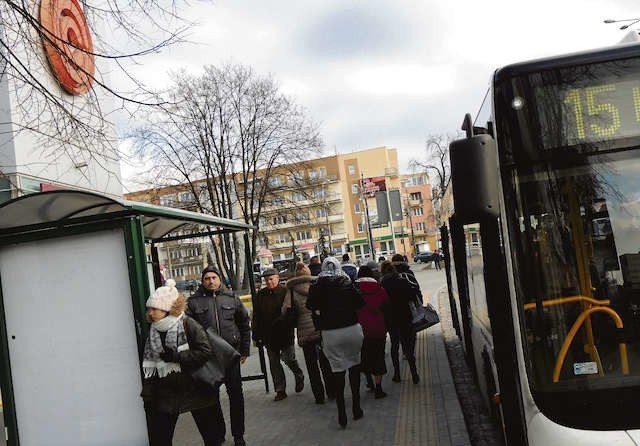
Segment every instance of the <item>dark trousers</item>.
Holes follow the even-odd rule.
[[[402,350],[404,355],[407,359],[412,372],[416,369],[415,360],[415,350],[416,336],[411,327],[410,326],[406,328],[393,328],[389,330],[391,342],[391,357],[394,369],[394,374],[400,374],[399,351],[400,345],[402,345]]]
[[[233,437],[243,437],[245,429],[244,397],[243,396],[241,372],[239,360],[226,371],[224,383],[229,399],[230,410],[231,430]],[[223,413],[220,405],[215,405],[216,417],[220,431],[220,437],[224,438],[226,434],[226,428]]]
[[[280,350],[272,350],[271,348],[267,348],[267,353],[269,360],[269,364],[274,386],[275,392],[285,392],[286,384],[286,380],[284,370],[281,364],[281,360],[288,366],[295,376],[297,380],[303,380],[304,376],[295,356],[295,349],[293,345],[284,347]]]
[[[319,343],[310,343],[302,347],[306,366],[311,387],[316,401],[324,400],[325,396],[325,390],[328,398],[335,397],[335,386],[333,380],[333,375],[328,361],[321,348]]]
[[[172,441],[176,424],[179,414],[171,414],[152,411],[147,413],[147,419],[149,434],[150,446],[172,446]],[[205,408],[197,409],[190,412],[204,441],[204,446],[220,446],[220,434],[218,430],[214,412],[210,406]]]

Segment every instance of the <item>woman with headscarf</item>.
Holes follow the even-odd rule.
[[[347,275],[342,269],[339,261],[333,257],[327,257],[322,264],[322,270],[317,279],[310,287],[307,305],[315,317],[321,333],[324,352],[330,364],[333,373],[339,424],[344,428],[347,424],[347,419],[344,396],[345,376],[348,369],[352,398],[352,412],[354,421],[362,418],[364,414],[360,406],[360,367],[363,332],[357,318],[357,310],[364,305],[364,301]]]
[[[325,404],[325,389],[328,400],[335,398],[332,373],[330,365],[321,347],[321,333],[314,325],[311,312],[306,306],[310,286],[316,278],[312,276],[308,267],[303,262],[297,262],[295,272],[295,277],[286,281],[287,292],[283,305],[283,313],[292,315],[297,334],[298,344],[302,348],[309,378],[316,404]]]
[[[144,349],[142,367],[144,376],[142,395],[147,416],[150,446],[171,446],[175,427],[179,414],[186,412],[191,413],[206,446],[220,446],[220,435],[215,414],[211,407],[219,404],[218,392],[208,385],[195,381],[188,372],[197,369],[207,361],[213,352],[204,329],[195,321],[184,314],[186,302],[175,286],[175,281],[168,279],[165,285],[155,290],[146,302],[147,317],[151,325]]]

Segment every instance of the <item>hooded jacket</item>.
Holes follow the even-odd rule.
[[[359,324],[362,326],[365,338],[385,338],[387,330],[385,320],[385,314],[388,310],[389,303],[389,299],[385,290],[375,279],[368,277],[362,277],[355,282],[366,305],[357,311]]]
[[[186,314],[200,323],[205,330],[210,327],[237,350],[241,356],[248,357],[250,348],[251,337],[250,332],[249,316],[240,299],[222,285],[214,292],[208,290],[201,285],[197,290],[188,300]]]
[[[283,308],[284,311],[293,311],[295,318],[295,325],[297,332],[298,343],[301,347],[307,344],[316,343],[320,341],[321,337],[320,333],[315,327],[313,321],[311,312],[306,305],[309,293],[310,286],[316,278],[310,275],[303,275],[291,279],[287,281],[286,286],[288,291],[285,297]]]

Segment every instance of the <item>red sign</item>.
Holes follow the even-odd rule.
[[[73,95],[79,95],[87,92],[91,87],[95,73],[94,50],[90,31],[81,4],[76,0],[42,0],[40,7],[40,20],[42,32],[42,38],[48,59],[54,74],[65,91]]]
[[[363,178],[361,181],[361,185],[363,194],[367,197],[374,197],[377,192],[386,190],[385,176],[377,176],[379,177]]]

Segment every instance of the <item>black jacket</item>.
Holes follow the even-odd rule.
[[[211,327],[224,339],[228,342],[243,356],[249,356],[250,342],[251,340],[249,318],[247,311],[239,298],[222,286],[215,293],[207,290],[201,285],[195,293],[188,299],[186,312],[188,316],[192,317],[206,329]]]
[[[390,306],[389,313],[390,316],[387,325],[390,329],[399,328],[407,328],[411,327],[411,314],[409,306],[409,301],[413,299],[415,294],[415,290],[406,279],[401,278],[399,274],[388,273],[382,276],[380,284],[385,288],[389,297]]]
[[[293,324],[290,324],[283,311],[283,305],[287,289],[284,285],[279,284],[276,288],[270,289],[265,287],[259,290],[256,296],[253,311],[252,327],[254,340],[272,350],[279,350],[294,344],[294,329]]]
[[[325,330],[348,327],[358,322],[356,310],[365,305],[364,300],[354,286],[350,279],[346,276],[324,276],[319,278],[309,287],[309,296],[307,300],[307,306],[317,318],[320,330]]]
[[[182,371],[178,373],[172,373],[162,378],[156,376],[143,380],[142,397],[146,408],[164,413],[177,414],[218,404],[218,392],[205,384],[194,381],[189,374],[189,370],[195,370],[204,364],[209,358],[212,352],[205,330],[194,320],[187,317],[185,321],[185,333],[189,346],[189,350],[178,352],[179,360]],[[166,350],[166,346],[162,338],[163,346]]]

